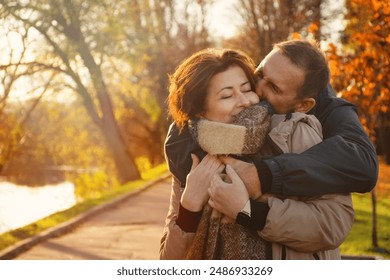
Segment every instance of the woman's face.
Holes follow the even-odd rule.
[[[209,120],[227,123],[231,123],[232,117],[240,112],[244,109],[259,102],[259,98],[256,93],[252,91],[250,83],[242,68],[238,66],[231,66],[225,71],[214,75],[210,81],[207,92],[205,108],[201,116]]]

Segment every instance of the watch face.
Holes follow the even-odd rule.
[[[237,223],[244,226],[248,226],[250,222],[250,216],[248,214],[241,212],[239,212],[237,216],[236,221]]]

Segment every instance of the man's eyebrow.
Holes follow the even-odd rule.
[[[261,73],[262,75],[261,79],[262,79],[269,85],[270,85],[275,88],[277,92],[281,92],[281,90],[279,86],[271,80],[265,75],[264,76],[263,67],[262,67],[257,70],[259,71],[255,71],[255,75],[256,73],[258,77]]]
[[[268,79],[266,78],[267,77],[263,78],[266,82],[272,86],[279,94],[281,91],[280,87],[272,81]]]
[[[262,76],[261,77],[261,79],[265,81],[269,84],[276,89],[277,92],[281,92],[281,91],[280,87],[271,80],[270,81],[266,75],[264,75],[264,66],[260,65],[258,65],[260,66],[256,69],[254,74],[258,77]]]

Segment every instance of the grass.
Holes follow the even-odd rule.
[[[64,211],[58,212],[24,227],[13,230],[0,235],[0,251],[24,239],[34,236],[47,229],[58,225],[71,219],[95,206],[105,203],[114,199],[115,198],[127,193],[134,191],[140,188],[148,182],[167,172],[167,168],[165,164],[162,164],[142,174],[142,179],[125,184],[119,187],[104,193],[98,198],[86,200]]]
[[[355,220],[351,231],[346,240],[341,247],[341,253],[345,255],[371,255],[380,256],[386,259],[390,259],[390,165],[387,165],[380,159],[379,174],[378,182],[375,188],[375,192],[377,199],[377,233],[378,247],[373,247],[372,236],[372,202],[371,193],[363,194],[353,194],[353,202],[355,210]]]

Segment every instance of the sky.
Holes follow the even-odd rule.
[[[227,38],[233,36],[237,31],[237,25],[241,22],[240,15],[235,16],[234,11],[234,7],[238,2],[238,0],[215,0],[208,20],[211,31],[210,33],[218,36],[219,37]],[[344,5],[344,0],[328,0],[328,3],[325,7],[323,14],[325,16],[331,15],[336,18],[326,26],[324,28],[323,32],[329,33],[329,38],[325,41],[330,41],[334,43],[338,40],[338,32],[343,29],[343,17],[341,14],[337,15],[339,8]],[[328,43],[324,43],[325,46]]]
[[[234,6],[237,2],[237,0],[215,0],[215,1],[210,12],[209,22],[210,24],[209,26],[211,30],[210,34],[214,34],[220,37],[228,38],[235,34],[237,30],[236,26],[240,21],[239,16],[235,17],[234,12]]]

